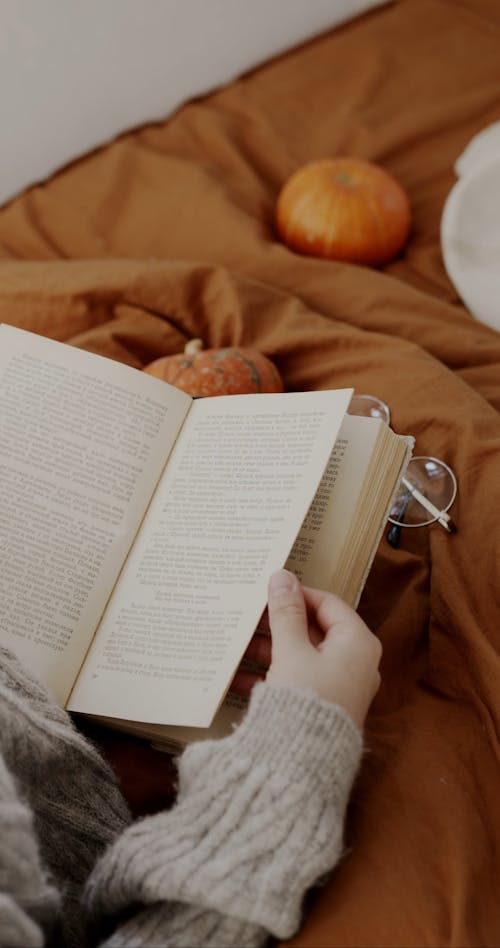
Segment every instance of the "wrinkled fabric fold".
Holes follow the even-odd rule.
[[[441,457],[458,475],[458,496],[451,512],[459,531],[450,538],[438,527],[404,532],[397,552],[382,540],[359,610],[383,642],[382,686],[367,722],[368,755],[349,812],[347,842],[353,850],[310,907],[294,946],[319,946],[497,945],[500,928],[499,857],[492,843],[500,833],[497,799],[500,752],[499,643],[500,499],[500,335],[471,318],[444,271],[439,236],[442,207],[455,180],[454,163],[476,131],[499,119],[500,19],[495,0],[397,0],[268,63],[224,89],[188,105],[166,122],[138,129],[90,155],[0,209],[0,318],[142,368],[159,355],[181,351],[188,337],[201,336],[206,345],[253,344],[275,360],[288,390],[354,386],[356,391],[381,397],[390,407],[394,430],[416,436],[416,453]],[[408,191],[413,217],[409,241],[400,257],[378,270],[298,256],[279,243],[274,227],[274,203],[283,181],[301,163],[336,154],[351,154],[383,164]],[[164,785],[164,756],[149,754],[148,778],[132,741],[127,754],[123,738],[106,737],[107,752],[121,776],[127,796],[142,813],[158,808]]]

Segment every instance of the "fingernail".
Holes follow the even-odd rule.
[[[294,588],[295,582],[295,576],[286,570],[282,569],[272,574],[269,583],[269,593],[271,594],[289,592]]]

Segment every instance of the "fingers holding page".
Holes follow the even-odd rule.
[[[271,639],[268,633],[257,630],[254,634],[244,654],[230,687],[230,691],[248,699],[254,685],[263,680],[271,662]]]
[[[332,593],[307,587],[303,588],[297,578],[285,570],[273,575],[269,584],[269,616],[272,638],[272,663],[267,677],[269,681],[302,687],[314,691],[320,696],[340,705],[353,719],[361,728],[370,704],[380,684],[378,668],[381,655],[381,644],[353,609]]]
[[[296,647],[307,642],[308,638],[308,622],[307,609],[302,588],[300,583],[293,573],[283,569],[276,572],[270,577],[268,592],[268,612],[273,644],[273,650],[287,643]]]
[[[255,663],[265,670],[269,668],[271,661],[271,654],[272,652],[270,635],[264,632],[256,631],[253,636],[244,654],[243,659]]]

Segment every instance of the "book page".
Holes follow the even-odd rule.
[[[191,410],[73,692],[69,705],[71,710],[153,723],[208,727],[265,606],[269,573],[283,565],[322,475],[350,398],[351,390],[223,397],[195,401]]]
[[[320,484],[285,565],[298,576],[304,584],[335,591],[335,576],[355,514],[369,465],[383,422],[376,419],[346,415]]]
[[[66,701],[95,629],[191,401],[190,397],[128,366],[2,324],[0,328],[0,639],[42,680],[62,705]]]

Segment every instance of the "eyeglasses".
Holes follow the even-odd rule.
[[[355,393],[352,397],[348,409],[349,414],[378,418],[390,425],[390,411],[386,403],[374,396]]]
[[[420,527],[438,523],[450,533],[456,532],[456,527],[448,512],[454,502],[457,492],[457,481],[454,472],[444,461],[431,456],[414,456],[409,462],[389,512],[388,520],[393,525],[387,536],[388,541],[392,546],[397,547],[402,529]],[[348,410],[349,414],[380,418],[390,425],[390,411],[386,403],[374,396],[353,394]]]

